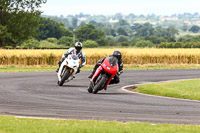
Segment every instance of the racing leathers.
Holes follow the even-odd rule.
[[[62,55],[62,60],[58,62],[59,66],[59,69],[58,67],[57,72],[59,70],[60,66],[65,59],[69,54],[73,54],[78,56],[81,62],[80,63],[79,67],[77,71],[77,73],[80,73],[80,68],[82,68],[86,63],[86,59],[85,54],[82,50],[78,51],[74,48],[70,48],[66,53]]]
[[[123,71],[123,62],[121,58],[119,61],[118,59],[118,65],[119,69],[118,72],[114,77],[109,84],[116,84],[120,82],[120,78],[119,77],[120,75]],[[89,76],[88,77],[88,78],[92,78],[92,77],[96,71],[96,70],[104,61],[106,57],[102,59],[101,59],[96,63],[94,67],[91,75]]]

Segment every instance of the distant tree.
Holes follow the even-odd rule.
[[[135,32],[139,29],[143,27],[143,25],[137,23],[135,24],[132,26],[131,25],[131,29]]]
[[[93,21],[91,21],[88,23],[93,25],[98,29],[102,29],[107,25],[102,23],[101,23],[91,20]]]
[[[174,38],[176,37],[174,36],[179,34],[179,31],[173,26],[169,26],[171,27],[167,28],[167,36],[173,38]]]
[[[162,42],[167,42],[168,40],[166,38],[162,37],[150,36],[148,36],[143,39],[151,41],[153,44],[160,44]]]
[[[108,36],[111,35],[114,37],[116,36],[116,31],[113,29],[109,27],[104,27],[103,29],[105,34]]]
[[[46,40],[51,43],[57,44],[58,42],[59,41],[55,38],[47,38]]]
[[[91,24],[95,26],[97,25],[97,22],[93,20],[91,21],[87,24]]]
[[[58,23],[53,20],[49,18],[45,18],[41,17],[40,20],[40,26],[38,30],[39,36],[38,35],[37,39],[42,40],[44,40],[48,38],[56,38],[58,39],[62,37],[63,36],[67,36],[72,37],[72,32],[66,28],[64,26],[62,23]]]
[[[113,19],[118,20],[123,19],[123,17],[121,13],[118,13],[114,15]]]
[[[36,30],[39,25],[39,19],[41,12],[40,10],[39,12],[40,5],[46,2],[47,1],[41,0],[1,0],[0,3],[0,25],[1,29],[3,26],[3,30],[0,32],[4,32],[4,37],[0,37],[0,43],[2,45],[12,45],[16,46],[16,44],[19,44],[25,40],[29,39],[31,37],[36,35]],[[1,38],[5,38],[5,34],[7,36],[8,34],[8,37],[6,37],[6,40]]]
[[[121,46],[129,46],[129,42],[127,41],[123,42],[121,42]]]
[[[95,41],[91,40],[87,40],[83,42],[83,47],[88,48],[93,48],[98,47],[98,43]]]
[[[77,28],[75,32],[76,34],[76,36],[80,42],[81,41],[92,40],[97,42],[100,46],[102,46],[106,45],[106,42],[105,35],[104,31],[96,29],[94,25],[90,24],[87,24],[83,26]]]
[[[128,36],[127,32],[125,30],[125,28],[124,30],[122,27],[118,28],[117,32],[119,36],[120,35]]]
[[[116,39],[116,43],[127,42],[128,41],[128,37],[126,36],[120,35],[122,36],[117,36]]]
[[[155,28],[154,27],[153,34],[154,36],[158,37],[162,37],[167,36],[167,30],[159,26]]]
[[[185,31],[184,32],[188,31],[189,27],[189,26],[184,24],[181,28],[181,30]]]
[[[131,37],[130,46],[135,46],[137,41],[137,39],[133,37],[132,39]]]
[[[193,26],[189,29],[190,32],[197,33],[200,31],[200,27],[195,25]]]
[[[78,20],[77,18],[73,18],[72,21],[72,26],[74,30],[77,26]]]
[[[80,27],[85,25],[87,24],[83,21],[82,21],[79,26]]]
[[[120,19],[118,23],[119,23],[119,26],[124,26],[128,25],[129,27],[129,24],[126,20],[122,19]]]
[[[61,44],[66,46],[70,46],[73,42],[73,38],[72,37],[64,36],[60,38],[58,42],[58,44]]]
[[[11,40],[12,40],[12,34],[8,32],[8,30],[6,26],[4,26],[0,25],[0,47],[2,47],[6,45],[9,45]]]
[[[153,35],[153,29],[145,26],[143,26],[143,27],[137,30],[136,35],[138,37],[144,37],[148,36]]]
[[[138,47],[153,47],[154,46],[152,42],[150,41],[142,40],[138,40],[140,41],[137,41],[135,46]]]
[[[39,46],[39,41],[33,38],[32,38],[30,39],[29,39],[23,42],[21,45],[23,48],[38,48]]]

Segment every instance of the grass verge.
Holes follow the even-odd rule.
[[[200,65],[168,65],[166,64],[167,65],[160,64],[162,65],[156,64],[158,65],[147,64],[145,65],[124,65],[124,70],[145,70],[162,69],[200,69]],[[20,72],[37,71],[57,71],[55,70],[59,67],[57,66],[0,66],[0,72]],[[87,65],[80,69],[83,70],[91,70],[89,71],[93,70],[94,65]]]
[[[23,67],[17,66],[6,66],[8,67],[1,66],[0,68],[0,72],[27,72],[42,71],[56,71],[58,67],[54,66],[28,66],[30,67],[24,66]],[[86,66],[81,69],[82,70],[92,70],[92,66]]]
[[[150,84],[140,85],[135,89],[133,90],[136,92],[148,94],[160,96],[163,96],[177,98],[187,99],[194,100],[200,100],[200,87],[199,89],[200,83],[200,79],[193,79],[195,80],[190,80],[178,81],[172,82],[160,83]]]
[[[108,133],[199,133],[200,129],[200,126],[196,125],[186,125],[164,124],[160,124],[140,123],[136,123],[130,122],[126,123],[110,121],[91,121],[69,120],[62,120],[40,119],[22,118],[18,118],[11,116],[0,116],[0,133],[103,133],[101,132]]]

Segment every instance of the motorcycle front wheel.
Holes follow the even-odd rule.
[[[93,94],[95,94],[104,87],[106,80],[106,75],[103,75],[100,80],[96,83],[93,90]]]
[[[70,76],[70,70],[72,69],[66,69],[63,75],[62,76],[61,81],[58,81],[58,85],[61,86],[64,84],[65,80],[69,78]]]

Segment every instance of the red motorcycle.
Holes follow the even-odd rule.
[[[99,91],[105,89],[105,91],[108,84],[109,84],[112,79],[118,72],[118,61],[116,57],[112,56],[107,56],[109,57],[106,57],[104,61],[97,69],[91,80],[90,84],[88,88],[88,92],[91,93],[95,94]]]

